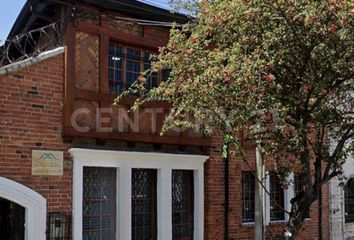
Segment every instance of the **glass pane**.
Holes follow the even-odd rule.
[[[252,222],[254,221],[255,201],[255,177],[253,173],[251,172],[243,172],[242,175],[242,184],[243,190],[242,188],[243,206],[243,222]]]
[[[194,218],[194,186],[193,171],[187,170],[172,170],[172,207],[173,239],[176,240],[193,240]]]
[[[141,51],[139,50],[137,50],[129,48],[127,50],[127,57],[130,58],[137,59],[135,60],[140,60],[141,58]]]
[[[352,177],[351,179],[349,179],[345,186],[345,221],[348,222],[354,222],[354,181]]]
[[[133,169],[132,174],[132,240],[153,240],[157,238],[156,234],[157,230],[156,223],[156,210],[157,206],[156,193],[156,170],[148,169]]]
[[[301,193],[304,184],[304,180],[302,176],[303,175],[295,174],[294,175],[294,191],[295,197]],[[306,218],[310,218],[310,213],[308,212],[305,216]]]
[[[123,59],[122,48],[118,44],[111,42],[110,42],[109,46],[108,67],[108,72],[109,88],[110,92],[115,93],[121,93],[122,88],[117,85],[123,84],[122,83],[122,63]]]
[[[85,167],[83,174],[83,239],[90,239],[88,240],[96,239],[98,240],[115,239],[115,225],[116,217],[115,213],[116,197],[115,191],[116,187],[116,170],[111,168],[101,168]]]
[[[275,173],[270,173],[270,219],[271,221],[275,221],[284,220],[285,218],[285,214],[282,208],[284,208],[284,192],[282,187],[280,181]]]
[[[144,61],[146,62],[150,62],[150,53],[146,52],[144,52]]]

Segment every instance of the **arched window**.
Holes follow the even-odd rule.
[[[346,184],[345,187],[345,222],[354,222],[354,178],[350,178]]]

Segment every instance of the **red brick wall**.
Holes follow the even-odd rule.
[[[63,66],[64,59],[62,54],[45,61],[6,75],[0,77],[0,176],[8,178],[23,184],[33,189],[45,197],[48,202],[48,212],[58,211],[71,212],[72,180],[72,164],[68,152],[65,153],[64,170],[64,177],[49,177],[31,176],[31,154],[33,149],[65,150],[70,146],[63,143],[61,135],[64,79],[63,74],[64,71]]]
[[[205,239],[224,239],[224,205],[225,201],[224,196],[224,163],[220,157],[220,153],[222,138],[217,138],[213,140],[213,147],[210,152],[210,159],[206,162],[205,197]],[[249,164],[245,163],[242,158],[238,158],[234,157],[230,159],[229,166],[229,180],[230,184],[229,193],[229,240],[236,240],[254,239],[254,224],[242,224],[242,171],[255,171],[255,152],[252,148],[247,151]],[[297,239],[312,240],[318,239],[318,204],[316,201],[311,207],[310,212],[311,220],[306,220]],[[329,220],[328,185],[325,185],[322,190],[323,206],[323,214],[322,223],[323,239],[329,239]],[[275,237],[281,234],[286,224],[275,223],[267,227],[266,233],[267,237]],[[272,162],[269,164],[266,163],[267,170],[272,171]]]

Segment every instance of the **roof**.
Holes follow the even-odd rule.
[[[15,36],[33,29],[39,28],[56,21],[55,16],[57,16],[56,11],[58,11],[58,6],[63,5],[78,4],[83,3],[92,5],[104,9],[122,13],[136,18],[157,21],[170,22],[185,23],[190,19],[183,14],[173,13],[165,9],[154,6],[135,0],[27,0],[12,28],[7,39],[11,39]]]

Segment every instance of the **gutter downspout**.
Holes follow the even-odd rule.
[[[322,203],[323,205],[322,198],[322,187],[321,183],[322,173],[322,162],[320,161],[318,161],[318,165],[320,170],[319,170],[320,172],[317,177],[318,181],[318,216],[318,239],[321,240],[323,239],[322,234]]]
[[[229,143],[226,143],[226,150],[227,154],[225,158],[224,159],[224,184],[225,190],[224,188],[225,194],[225,198],[224,215],[224,219],[225,223],[224,228],[225,235],[224,239],[227,240],[228,240],[229,230],[229,221],[228,217],[229,209]]]

